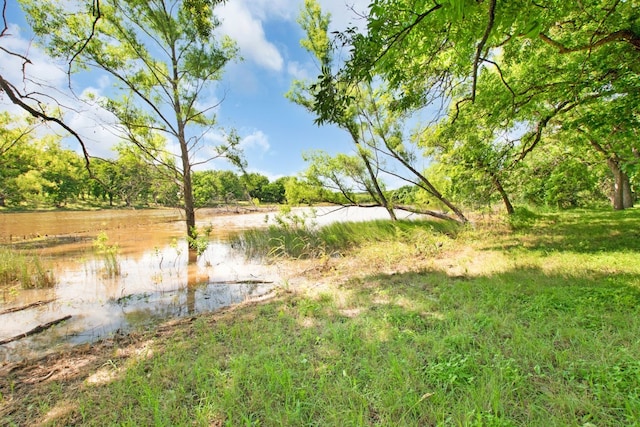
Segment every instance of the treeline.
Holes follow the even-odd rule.
[[[117,158],[108,160],[97,158],[90,159],[90,169],[86,167],[84,158],[74,151],[63,147],[60,137],[52,135],[38,136],[33,123],[16,124],[22,121],[4,112],[0,117],[0,206],[31,208],[64,207],[73,204],[93,204],[103,206],[179,206],[182,196],[180,183],[172,174],[172,168],[153,162],[134,145],[123,143],[115,147]],[[242,174],[227,170],[192,171],[194,195],[197,207],[213,206],[241,201],[250,201],[254,203],[285,203],[285,177],[271,182],[266,176],[256,173]]]
[[[0,206],[30,208],[64,207],[70,205],[91,205],[117,207],[138,206],[156,206],[179,207],[183,198],[180,181],[166,164],[155,162],[133,144],[123,142],[115,147],[116,159],[92,158],[88,170],[83,156],[63,147],[59,135],[38,135],[38,128],[22,119],[3,113],[0,118]],[[271,182],[266,176],[256,173],[239,173],[229,170],[192,171],[193,191],[196,207],[217,206],[241,202],[307,205],[325,202],[348,205],[379,205],[364,167],[357,157],[344,155],[333,158],[318,153],[306,156],[310,167],[297,177],[283,177]],[[609,204],[613,196],[615,180],[609,169],[596,153],[549,144],[545,152],[535,151],[508,174],[503,176],[501,184],[508,190],[514,203],[521,205],[566,208]],[[500,193],[495,191],[495,183],[459,164],[435,162],[425,172],[448,200],[466,209],[477,210],[501,204]],[[393,190],[381,188],[382,195],[390,204],[446,212],[447,208],[434,196],[417,185],[406,185]]]

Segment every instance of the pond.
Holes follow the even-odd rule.
[[[159,209],[155,210],[118,210],[66,212],[0,213],[0,244],[33,250],[53,265],[56,283],[52,288],[29,290],[4,290],[0,296],[0,341],[7,340],[62,318],[68,319],[42,332],[0,346],[0,364],[63,349],[67,346],[90,342],[117,333],[121,333],[165,319],[212,311],[267,294],[284,280],[278,265],[247,259],[229,244],[229,237],[244,229],[264,226],[273,222],[276,212],[236,214],[205,208],[197,213],[197,227],[211,227],[210,245],[195,263],[188,263],[184,221],[180,210]],[[340,209],[324,207],[312,210],[302,208],[294,212],[301,215],[313,215],[312,222],[321,225],[334,221],[355,221],[386,217],[385,209],[358,208]],[[110,274],[104,256],[96,251],[94,242],[100,233],[107,237],[106,246],[117,245],[117,258],[120,274]],[[31,308],[10,312],[12,308],[26,307],[33,304]]]

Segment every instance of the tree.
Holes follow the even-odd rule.
[[[6,206],[7,202],[12,203],[18,203],[21,198],[17,186],[16,178],[28,171],[32,166],[35,159],[35,156],[29,146],[29,142],[31,141],[34,128],[27,123],[23,123],[8,113],[4,112],[0,114],[0,207]]]
[[[60,207],[77,198],[85,189],[87,174],[83,167],[82,158],[73,151],[62,147],[60,137],[52,135],[38,137],[36,132],[37,124],[32,118],[11,116],[8,112],[0,113],[0,205],[28,203],[36,205],[47,204]]]
[[[68,202],[76,199],[84,189],[84,184],[88,178],[86,172],[83,168],[83,163],[81,158],[72,150],[61,147],[59,138],[48,136],[40,140],[40,154],[36,160],[35,170],[39,171],[42,181],[42,187],[43,196],[56,207],[62,207]]]
[[[217,104],[206,99],[208,89],[220,78],[223,68],[237,54],[233,43],[227,39],[219,41],[212,36],[213,29],[218,25],[212,10],[219,1],[102,0],[93,14],[85,12],[78,3],[73,6],[77,13],[68,13],[70,5],[51,0],[21,0],[32,28],[52,56],[66,58],[75,65],[74,71],[90,68],[106,71],[115,81],[114,94],[103,105],[119,119],[126,138],[153,158],[153,162],[165,166],[180,185],[189,241],[195,241],[195,203],[193,193],[191,172],[194,165],[217,157],[226,156],[234,161],[241,161],[236,150],[240,139],[233,132],[228,135],[227,142],[214,148],[205,159],[195,160],[195,154],[201,149],[204,135],[217,124],[213,110]],[[155,156],[156,142],[160,137],[175,141],[179,147],[178,162],[168,162],[167,157]]]
[[[286,199],[285,194],[285,184],[289,177],[281,177],[272,182],[266,183],[268,184],[262,186],[261,190],[261,194],[260,201],[266,203],[276,203],[280,204],[285,202]]]
[[[587,130],[589,123],[587,111],[606,108],[618,100],[630,108],[619,109],[618,120],[628,121],[633,115],[633,105],[637,106],[640,40],[636,1],[600,0],[575,2],[515,0],[416,2],[405,0],[375,0],[370,5],[366,33],[349,30],[339,35],[338,40],[351,45],[352,56],[344,67],[333,74],[325,67],[315,98],[314,109],[322,119],[329,120],[351,102],[348,92],[336,89],[346,85],[356,86],[365,81],[385,82],[394,98],[394,107],[402,111],[414,111],[440,102],[443,107],[434,112],[434,121],[460,129],[466,113],[466,135],[471,135],[472,123],[484,135],[482,141],[457,138],[447,146],[472,153],[467,160],[468,165],[484,171],[490,183],[496,176],[500,183],[515,165],[523,160],[545,139],[564,129],[562,122],[570,119],[586,140],[594,129]],[[599,128],[605,135],[617,137],[611,115],[608,120],[600,121]],[[611,165],[620,159],[630,169],[628,157],[604,150]],[[620,197],[631,193],[625,189],[625,175],[613,171],[617,178]],[[496,136],[510,134],[503,142],[496,145]],[[623,144],[628,147],[634,141],[623,137]]]
[[[316,186],[312,186],[304,180],[301,180],[295,177],[289,177],[284,183],[286,200],[289,205],[294,205],[305,204],[312,205],[312,204],[326,199],[326,190]]]
[[[261,201],[263,197],[262,190],[263,192],[263,187],[269,184],[269,179],[265,176],[258,173],[246,173],[241,177],[241,181],[245,188],[249,196],[253,199],[257,199]]]
[[[391,175],[420,187],[434,196],[453,212],[457,220],[463,222],[467,221],[462,212],[442,195],[422,172],[414,164],[416,158],[408,147],[411,143],[404,133],[408,116],[392,111],[383,85],[376,89],[370,82],[352,85],[322,81],[322,77],[314,83],[296,81],[288,95],[291,100],[318,114],[317,124],[331,123],[347,131],[352,139],[358,159],[347,156],[338,157],[332,161],[316,157],[317,167],[326,172],[324,183],[328,184],[341,193],[350,203],[354,203],[349,185],[343,178],[347,178],[359,184],[361,190],[367,191],[377,204],[386,208],[391,218],[395,219],[394,206],[387,198],[381,176]],[[329,15],[323,15],[319,6],[315,0],[307,0],[299,20],[308,37],[300,42],[317,60],[325,76],[330,72],[334,59],[335,53],[327,34]],[[318,99],[325,96],[337,102],[324,105],[331,113],[318,109]],[[419,212],[443,218],[453,219],[446,214],[422,209]],[[397,166],[403,172],[395,172]]]

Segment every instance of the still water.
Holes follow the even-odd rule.
[[[231,233],[250,227],[265,225],[265,212],[239,215],[220,215],[220,211],[204,210],[198,212],[198,227],[211,226],[212,232],[209,246],[195,264],[189,264],[184,222],[179,210],[128,210],[121,211],[16,213],[0,215],[0,243],[33,250],[53,266],[57,284],[49,289],[0,291],[0,312],[42,301],[47,302],[40,306],[0,315],[0,340],[12,338],[36,327],[69,315],[70,319],[41,333],[0,346],[0,363],[59,349],[64,346],[93,341],[118,331],[123,332],[158,320],[219,309],[268,292],[279,280],[277,267],[246,259],[227,243]],[[102,255],[95,250],[93,243],[99,233],[105,233],[108,238],[107,245],[117,245],[117,260],[121,274],[109,275]]]
[[[117,332],[123,332],[164,319],[215,310],[266,294],[283,281],[283,273],[277,265],[247,259],[229,244],[229,237],[244,229],[265,226],[273,221],[275,213],[224,214],[214,210],[200,210],[197,214],[197,227],[211,227],[212,232],[208,248],[195,263],[189,264],[184,221],[179,210],[138,210],[18,213],[0,214],[0,244],[33,250],[52,265],[57,284],[49,289],[0,291],[0,341],[15,337],[34,328],[70,315],[68,320],[38,334],[0,346],[0,364],[61,349],[67,346],[94,341]],[[383,209],[351,208],[347,209],[321,208],[313,211],[301,209],[295,213],[314,217],[308,221],[320,225],[335,221],[354,221],[386,217]],[[109,276],[103,255],[98,254],[92,243],[101,232],[108,237],[107,245],[117,245],[117,261],[121,273]],[[16,312],[5,312],[12,308],[23,307],[36,301],[44,304]]]

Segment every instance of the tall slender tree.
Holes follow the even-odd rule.
[[[321,76],[317,82],[295,81],[288,95],[290,99],[311,111],[318,113],[317,124],[331,123],[348,132],[355,146],[355,152],[360,161],[342,156],[331,161],[321,155],[314,158],[316,163],[313,168],[326,171],[329,175],[325,182],[332,182],[333,190],[338,189],[347,200],[352,199],[346,178],[357,182],[381,206],[386,208],[391,218],[395,219],[393,203],[386,196],[381,176],[386,174],[420,187],[453,212],[452,216],[431,210],[420,209],[421,213],[462,222],[467,221],[462,211],[448,200],[415,165],[416,156],[410,151],[411,141],[404,134],[407,116],[391,109],[391,100],[385,93],[385,86],[376,87],[368,81],[353,85],[323,81]],[[328,35],[330,16],[323,14],[317,0],[305,0],[305,5],[298,22],[306,33],[306,38],[301,41],[302,46],[314,55],[325,78],[332,72],[336,53]],[[318,102],[324,95],[335,101],[327,114],[317,108],[322,107]],[[343,176],[335,175],[340,170]],[[338,100],[345,100],[344,104]],[[396,166],[401,172],[396,171]]]
[[[212,98],[211,88],[220,78],[225,65],[236,56],[237,51],[233,42],[228,38],[216,39],[213,32],[218,23],[213,10],[220,0],[102,0],[92,3],[94,8],[87,8],[82,1],[61,3],[54,0],[20,0],[33,30],[52,56],[66,58],[72,66],[72,72],[90,69],[106,72],[115,82],[112,93],[103,105],[118,118],[126,139],[136,145],[155,161],[170,169],[181,188],[188,238],[196,238],[195,211],[191,174],[194,165],[218,157],[225,156],[236,162],[240,162],[238,148],[239,138],[234,132],[229,133],[225,143],[212,147],[204,147],[204,135],[216,126],[215,109],[219,102]],[[171,143],[177,144],[177,162],[167,161],[166,156],[156,156],[157,138],[165,138]]]

